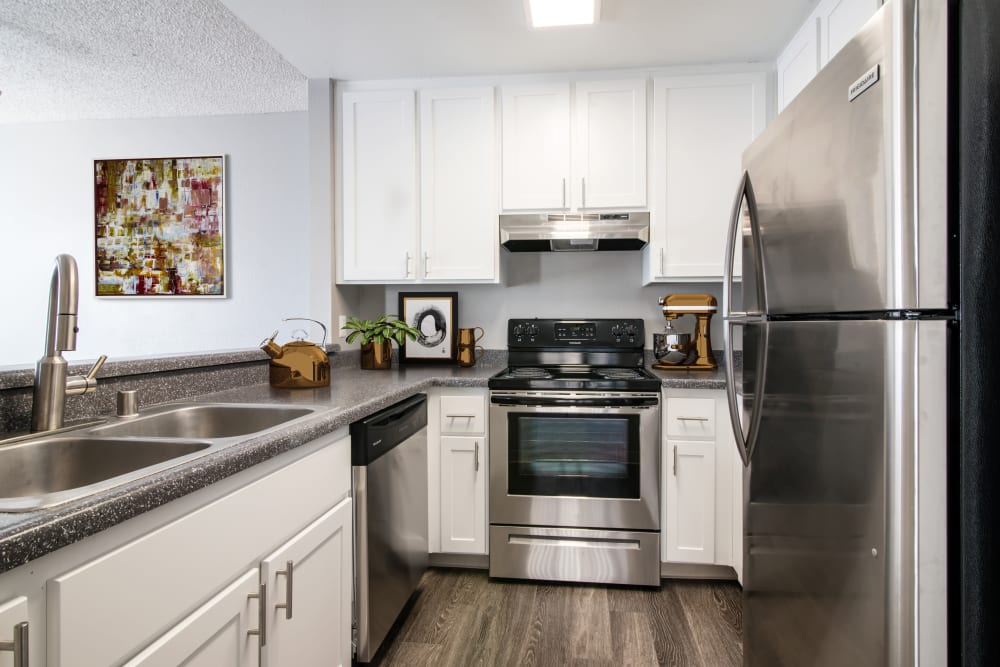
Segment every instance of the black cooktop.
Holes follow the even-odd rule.
[[[661,381],[643,368],[644,322],[640,319],[512,319],[508,321],[508,341],[509,367],[489,379],[490,389],[550,390],[659,391]]]

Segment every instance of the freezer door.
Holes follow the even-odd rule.
[[[942,3],[922,2],[920,16],[914,11],[915,0],[899,0],[885,5],[745,152],[743,164],[754,184],[763,258],[767,312],[772,315],[947,308],[946,129],[946,84],[942,46],[947,22]],[[917,22],[922,20],[919,47],[914,50],[912,37]],[[915,95],[917,79],[922,89],[919,100]]]

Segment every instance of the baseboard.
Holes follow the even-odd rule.
[[[489,556],[481,554],[463,554],[441,553],[431,553],[429,556],[429,566],[435,567],[477,569],[489,570]]]
[[[738,580],[735,570],[729,566],[706,564],[666,563],[661,562],[660,570],[661,578],[674,579],[701,579],[724,580]]]

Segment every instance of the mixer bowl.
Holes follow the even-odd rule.
[[[693,347],[690,334],[682,333],[653,333],[653,354],[659,363],[667,365],[679,365],[686,362]]]

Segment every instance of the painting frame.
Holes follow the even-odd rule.
[[[398,297],[398,317],[418,330],[426,331],[421,327],[428,324],[427,318],[432,318],[435,332],[440,335],[440,340],[428,339],[422,334],[424,340],[412,341],[407,340],[400,348],[400,363],[439,364],[453,364],[457,362],[458,292],[399,292]]]
[[[96,298],[121,299],[225,299],[230,297],[230,263],[227,233],[227,155],[221,152],[196,155],[153,157],[97,158],[93,160],[92,180],[94,187],[92,206],[94,233],[94,294]],[[135,187],[140,174],[153,175],[152,182]],[[119,179],[130,174],[134,180],[127,185]]]

